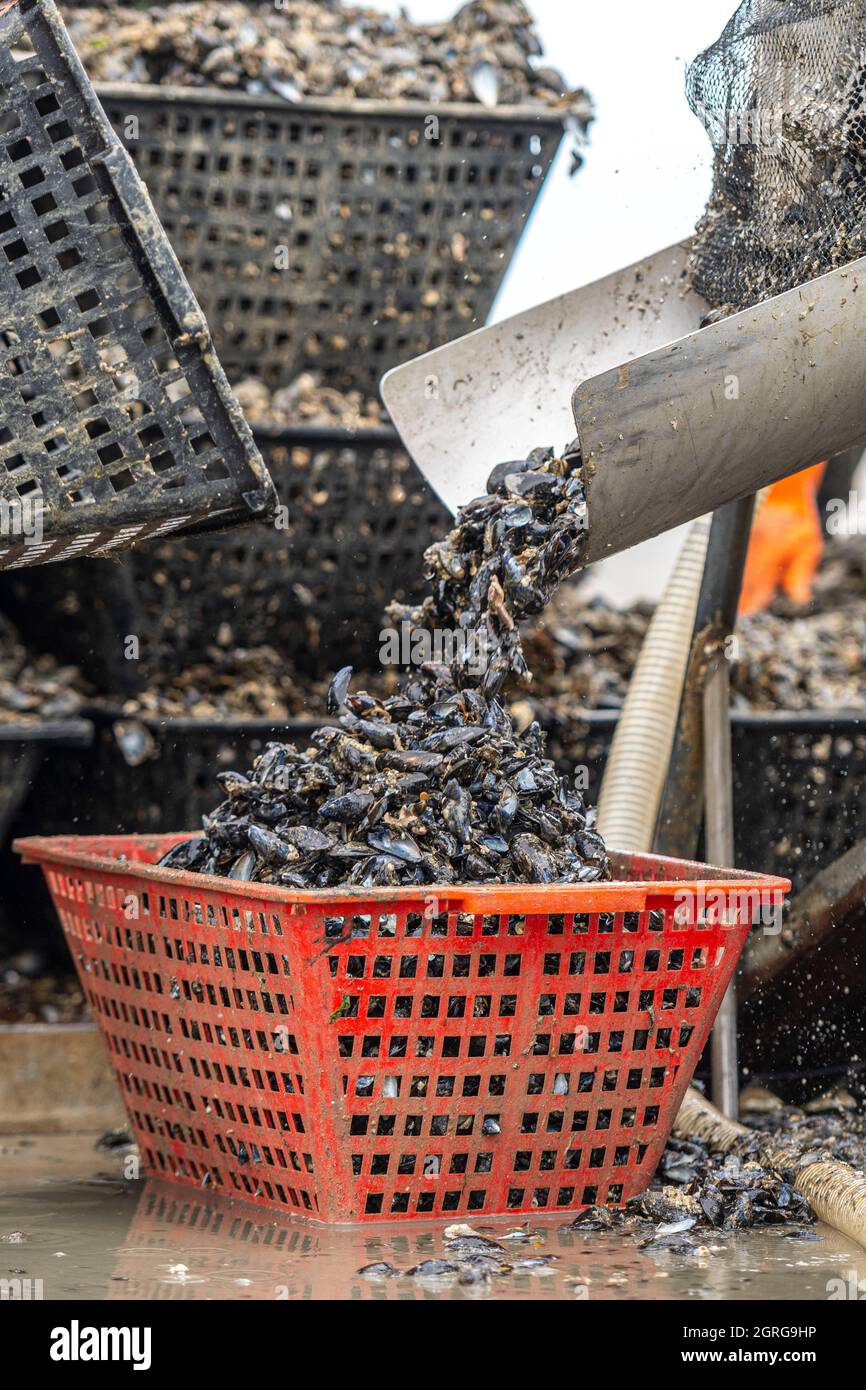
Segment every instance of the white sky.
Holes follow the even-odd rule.
[[[587,86],[598,110],[583,170],[569,179],[570,154],[566,145],[549,177],[493,311],[493,318],[502,318],[601,277],[689,235],[706,202],[711,180],[711,151],[707,134],[688,106],[684,93],[685,64],[715,40],[736,8],[739,0],[526,0],[535,17],[547,60],[564,74],[570,86]],[[673,564],[683,534],[676,531],[594,568],[587,582],[591,590],[602,590],[623,604],[641,596],[657,597]],[[453,15],[460,0],[404,0],[403,8],[418,22],[437,22]],[[400,0],[374,0],[376,8],[397,11]]]
[[[569,153],[563,149],[496,307],[496,316],[510,314],[629,264],[690,234],[706,201],[711,179],[710,145],[705,130],[690,111],[684,93],[685,63],[716,39],[737,5],[734,0],[545,0],[530,0],[548,56],[573,85],[587,85],[598,108],[584,167],[572,180],[568,175]]]

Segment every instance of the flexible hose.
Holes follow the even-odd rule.
[[[860,1174],[848,1164],[834,1160],[826,1160],[807,1164],[798,1168],[798,1153],[788,1145],[775,1145],[769,1136],[760,1149],[764,1161],[777,1168],[795,1170],[794,1187],[808,1202],[817,1218],[866,1248],[866,1175]],[[697,1091],[691,1087],[684,1099],[674,1125],[674,1132],[680,1137],[702,1141],[717,1152],[727,1153],[737,1150],[746,1139],[753,1140],[756,1134],[742,1125],[728,1119]]]
[[[636,852],[650,852],[673,746],[684,681],[688,665],[712,519],[707,515],[692,525],[663,596],[651,622],[627,694],[612,743],[601,790],[598,813],[598,826],[609,846]]]
[[[835,1161],[826,1161],[813,1164],[798,1173],[795,1185],[821,1220],[866,1247],[866,1176],[857,1173],[846,1163]]]
[[[680,1137],[699,1140],[716,1152],[727,1153],[736,1148],[751,1133],[745,1126],[726,1117],[694,1088],[690,1087],[683,1100],[674,1125],[674,1132]]]

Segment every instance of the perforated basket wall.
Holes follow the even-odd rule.
[[[94,711],[97,726],[91,747],[58,750],[34,781],[28,802],[16,825],[20,833],[63,834],[73,829],[93,834],[111,834],[122,830],[141,834],[164,833],[172,823],[200,827],[203,816],[212,812],[220,791],[214,777],[222,771],[250,768],[269,742],[289,740],[303,748],[322,721],[291,720],[280,724],[262,718],[221,722],[198,719],[148,719],[143,721],[152,738],[152,754],[135,766],[128,765],[113,730],[115,720],[123,717],[119,710],[112,716]]]
[[[23,0],[0,18],[0,569],[116,550],[144,536],[197,525],[218,515],[225,522],[264,513],[272,499],[270,483],[211,347],[204,320],[130,162],[112,132],[50,0]]]
[[[268,641],[314,675],[351,662],[361,669],[377,663],[385,606],[393,598],[412,599],[425,593],[423,551],[453,525],[452,517],[430,488],[392,430],[359,431],[302,429],[255,436],[281,497],[288,507],[288,528],[263,528],[241,535],[213,535],[162,543],[130,558],[147,634],[161,665],[187,662],[206,650],[220,621],[229,622],[236,642],[249,647]]]
[[[94,733],[90,724],[82,720],[71,720],[62,722],[44,722],[40,724],[0,723],[0,837],[5,838],[9,825],[25,797],[40,763],[50,748],[59,744],[87,749]]]
[[[395,597],[407,600],[423,596],[423,551],[453,524],[449,513],[423,479],[393,430],[359,431],[307,428],[255,436],[289,516],[287,529],[263,526],[142,545],[101,578],[135,612],[127,629],[141,636],[139,672],[178,671],[206,657],[220,625],[229,624],[236,644],[248,647],[269,643],[303,669],[322,676],[349,662],[361,670],[377,663],[386,602]],[[39,576],[37,591],[65,638],[65,657],[75,661],[85,640],[92,645],[93,625],[85,597],[90,582],[88,565],[65,566],[60,586],[53,575]],[[115,633],[105,628],[115,667],[126,667]],[[23,579],[11,581],[20,605],[34,593]],[[101,669],[111,669],[111,653],[106,653]]]
[[[374,390],[384,370],[483,325],[563,135],[562,118],[538,107],[488,111],[482,107],[328,100],[288,104],[278,98],[228,94],[221,90],[101,84],[96,90],[145,181],[160,217],[209,319],[219,353],[232,380],[248,373],[284,385],[305,367],[319,368],[331,385]]]
[[[753,863],[766,873],[786,873],[798,891],[862,838],[866,807],[866,722],[853,715],[762,713],[737,712],[732,717],[736,862]],[[616,714],[596,714],[576,723],[569,736],[561,729],[555,732],[554,756],[564,770],[573,770],[577,763],[588,768],[590,801],[596,801],[616,721]]]
[[[86,837],[18,842],[27,861],[42,865],[90,1006],[105,1036],[145,1164],[155,1174],[329,1222],[568,1210],[595,1203],[620,1204],[647,1186],[761,899],[778,901],[786,883],[649,858],[619,858],[617,883],[576,887],[508,887],[388,890],[347,899],[338,893],[304,894],[151,867],[179,835],[151,839]]]

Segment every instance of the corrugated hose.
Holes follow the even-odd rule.
[[[607,763],[598,808],[598,826],[607,843],[614,848],[646,853],[651,852],[658,814],[673,749],[682,694],[688,664],[712,520],[709,514],[693,523],[647,633],[617,725]]]

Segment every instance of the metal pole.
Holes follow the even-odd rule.
[[[680,713],[679,729],[654,841],[658,852],[693,858],[696,851],[703,808],[706,858],[717,867],[734,866],[732,766],[729,693],[729,666],[723,650],[727,639],[734,630],[755,503],[754,497],[725,507],[714,516],[694,631],[692,651]],[[736,1118],[738,1110],[737,1023],[735,986],[733,982],[719,1011],[711,1041],[712,1091],[717,1106],[728,1118]]]
[[[729,667],[724,655],[718,652],[711,658],[703,693],[705,834],[707,857],[711,865],[730,866],[734,861],[733,783],[729,691]],[[711,1040],[712,1093],[715,1104],[727,1118],[736,1120],[738,1116],[738,1071],[736,983],[731,982],[718,1013]]]
[[[704,710],[703,693],[713,652],[720,652],[735,627],[755,503],[754,497],[730,505],[714,515],[694,628],[692,649],[682,701],[676,741],[658,819],[654,847],[657,853],[693,860],[697,852],[704,802]],[[734,866],[732,857],[723,867]]]

